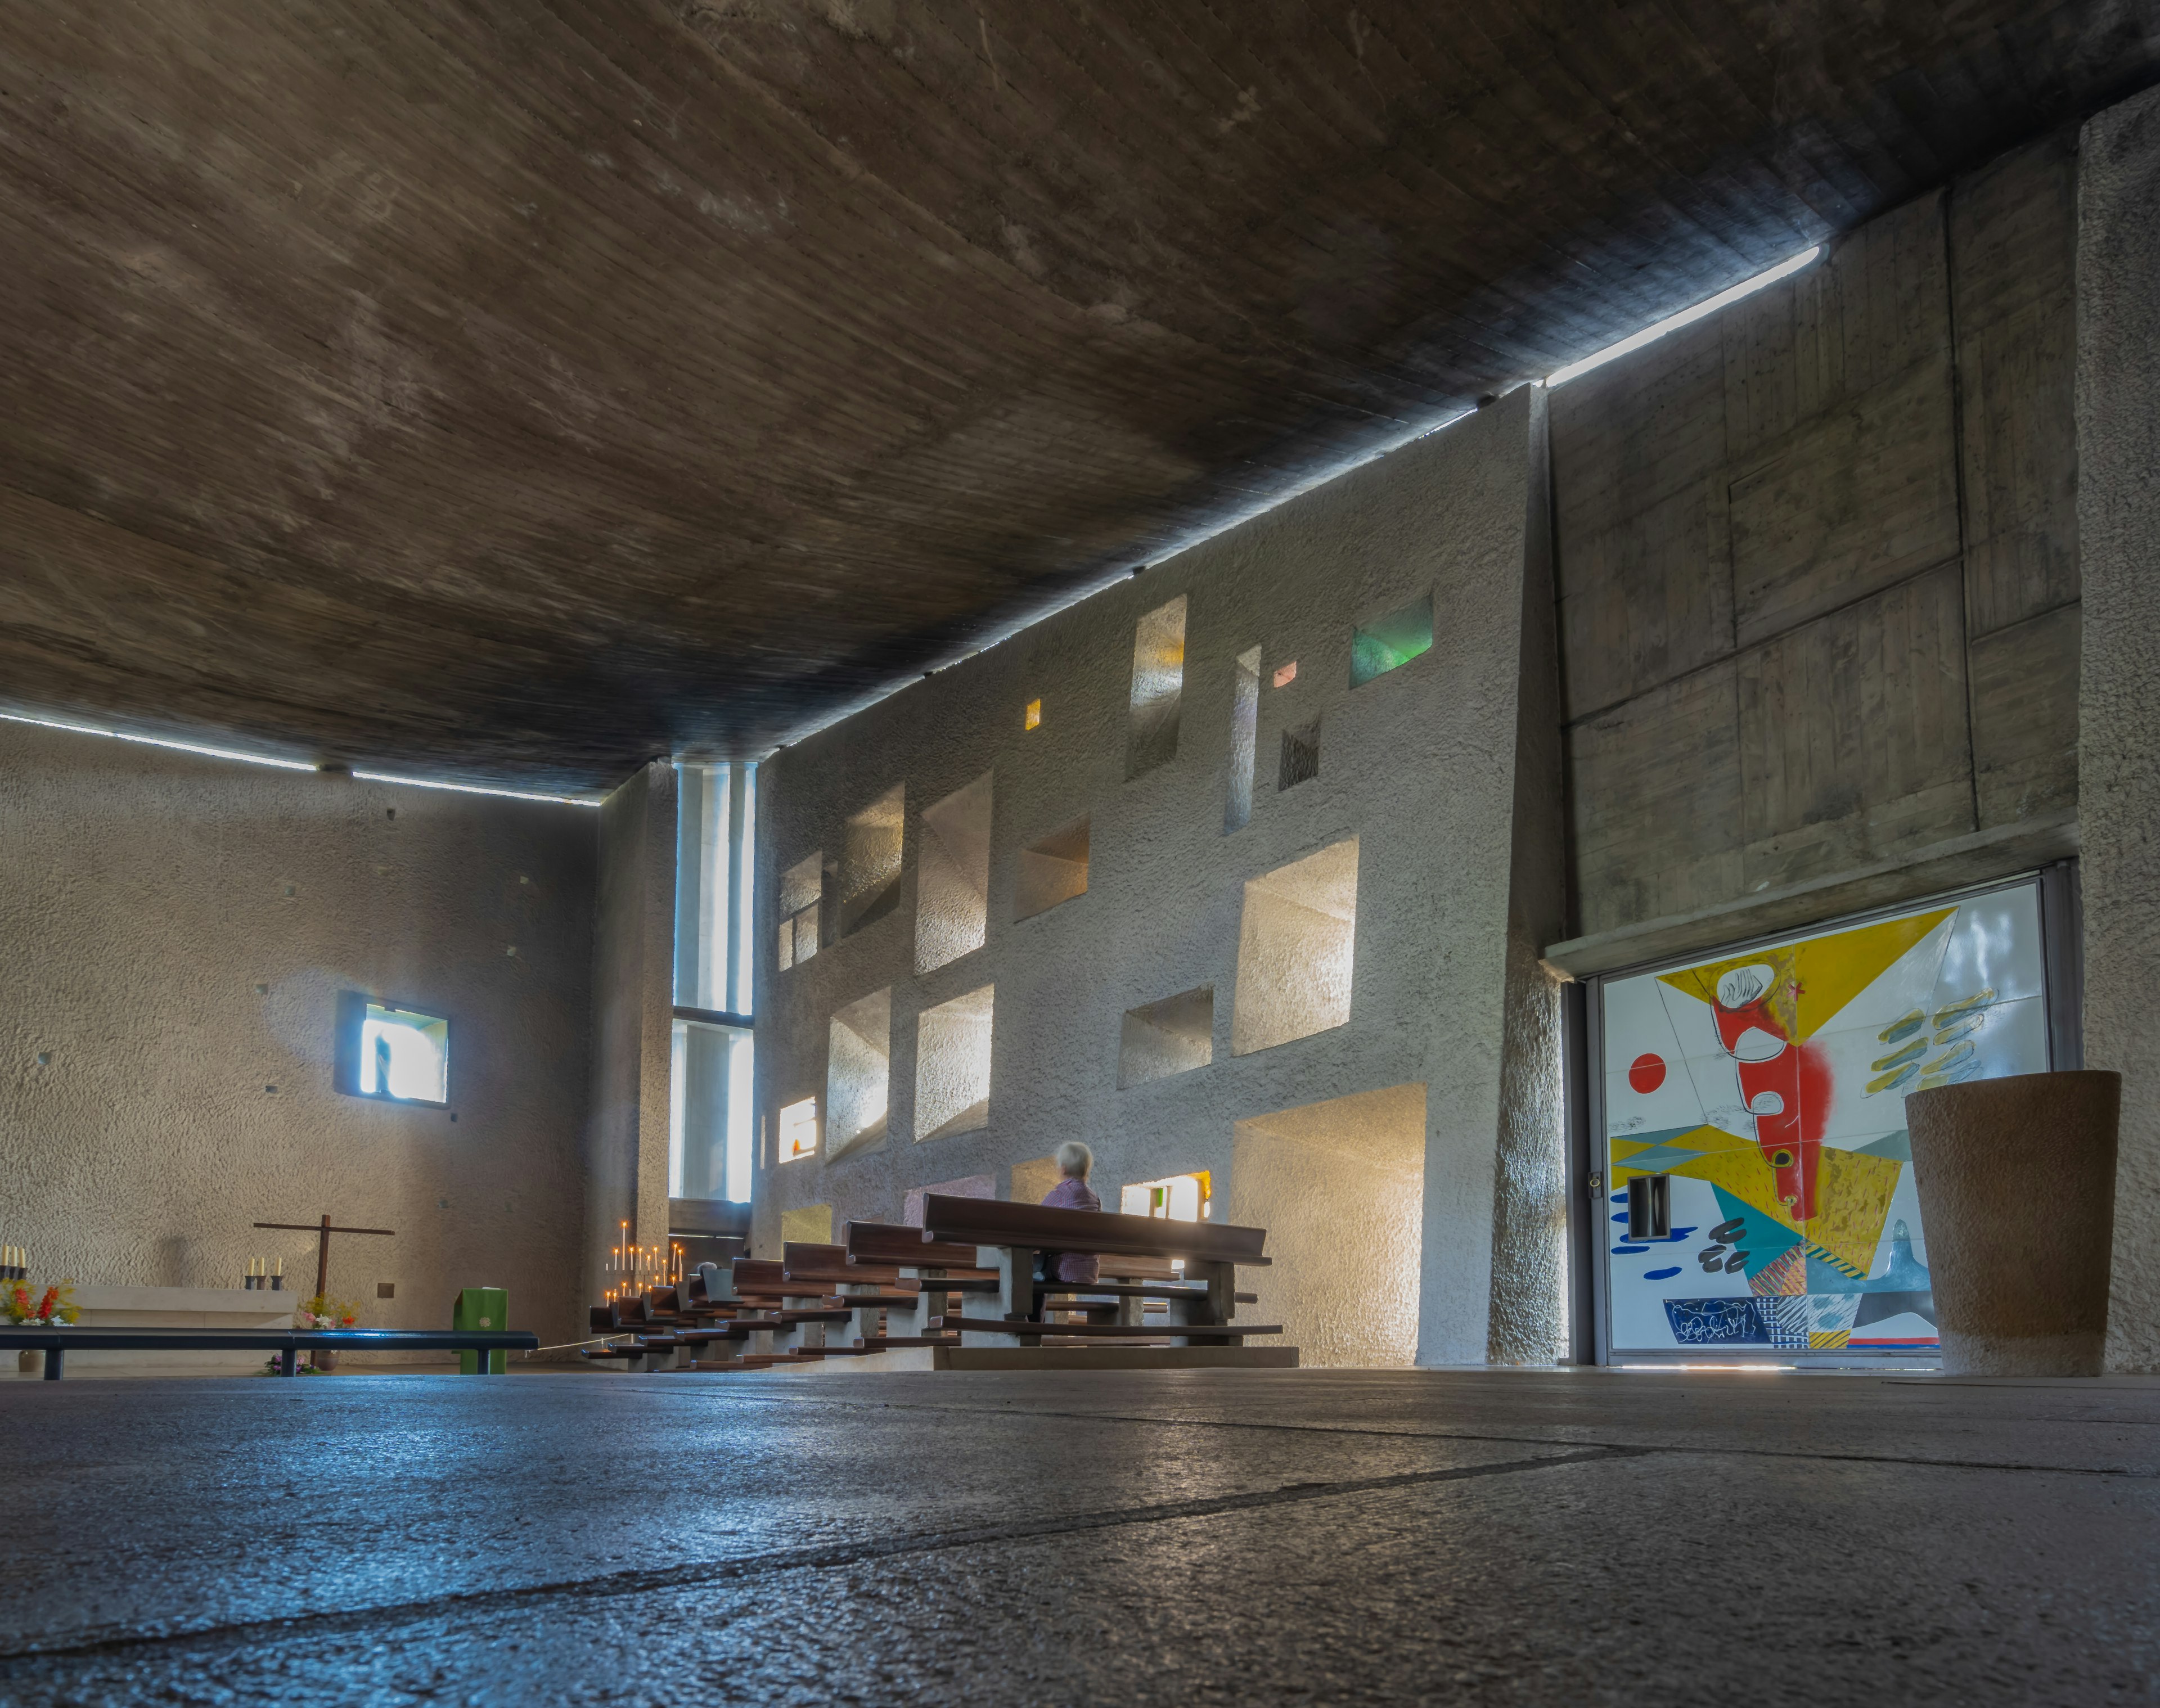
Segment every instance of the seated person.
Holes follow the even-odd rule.
[[[1090,1148],[1077,1141],[1068,1141],[1060,1146],[1055,1155],[1062,1178],[1041,1202],[1044,1207],[1101,1212],[1101,1200],[1087,1183],[1093,1160]],[[1090,1254],[1047,1252],[1043,1258],[1043,1280],[1058,1283],[1093,1283],[1099,1278],[1098,1258]]]

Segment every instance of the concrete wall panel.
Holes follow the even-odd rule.
[[[508,1289],[513,1323],[563,1340],[580,1321],[581,1114],[586,1102],[596,815],[589,810],[282,771],[9,723],[0,730],[0,1235],[29,1248],[37,1272],[95,1285],[237,1285],[247,1256],[281,1254],[297,1302],[314,1281],[314,1238],[253,1230],[252,1222],[314,1220],[396,1229],[396,1238],[333,1238],[330,1284],[373,1326],[444,1327],[456,1289],[486,1284]],[[451,1103],[446,1109],[372,1102],[332,1089],[337,994],[350,989],[444,1014],[451,1021]]]

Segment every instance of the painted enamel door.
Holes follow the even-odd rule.
[[[1704,1350],[1863,1357],[1934,1352],[1937,1347],[1926,1248],[1902,1106],[1909,1091],[1969,1078],[2043,1071],[2050,1065],[2038,885],[2029,882],[1609,981],[1602,987],[1602,1106],[1612,1216],[1607,1263],[1610,1342],[1616,1353]],[[1669,1177],[1669,1229],[1659,1238],[1628,1238],[1628,1183],[1659,1173]]]

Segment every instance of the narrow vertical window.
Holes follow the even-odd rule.
[[[1238,656],[1231,723],[1230,779],[1224,825],[1225,834],[1244,827],[1250,818],[1255,763],[1261,648],[1257,646]]]
[[[1136,627],[1130,699],[1127,776],[1129,781],[1175,758],[1177,750],[1186,633],[1187,598],[1181,595],[1143,616]]]

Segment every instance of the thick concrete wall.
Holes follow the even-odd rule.
[[[249,1255],[279,1255],[301,1298],[314,1279],[314,1238],[254,1231],[252,1222],[315,1220],[396,1229],[396,1238],[334,1238],[330,1283],[372,1326],[443,1326],[459,1287],[506,1286],[515,1323],[559,1340],[574,1325],[584,1187],[579,1151],[587,1080],[595,815],[583,809],[282,771],[18,724],[0,725],[0,1238],[30,1248],[36,1272],[94,1283],[236,1286]],[[334,1015],[341,990],[362,990],[450,1017],[452,1101],[448,1110],[376,1103],[333,1090]],[[377,1301],[376,1281],[395,1284],[395,1300]]]
[[[2154,994],[2160,987],[2160,91],[2112,107],[2085,125],[2080,143],[2077,340],[2078,510],[2085,593],[2080,699],[2085,1064],[2125,1076],[2108,1360],[2116,1369],[2160,1370],[2160,1025],[2154,1021]]]
[[[2077,851],[2079,529],[2072,393],[2077,158],[2069,135],[2047,136],[1841,237],[1808,269],[1552,394],[1558,568],[1570,792],[1573,917],[1554,958],[1576,973],[1603,970],[2013,872]]]
[[[1508,1092],[1503,1062],[1517,771],[1519,666],[1539,464],[1537,395],[1526,390],[1090,600],[775,757],[761,771],[758,978],[760,1146],[756,1243],[771,1251],[784,1212],[823,1202],[844,1217],[898,1217],[909,1186],[985,1173],[1009,1191],[1014,1168],[1077,1136],[1095,1146],[1105,1200],[1124,1182],[1205,1168],[1227,1209],[1237,1119],[1396,1084],[1426,1085],[1420,1362],[1483,1362],[1497,1293],[1507,1294],[1509,1352],[1553,1346],[1560,1306],[1551,1251],[1550,1163],[1529,1138],[1502,1150]],[[1229,1053],[1244,881],[1352,837],[1358,839],[1358,921],[1351,1018],[1340,1028],[1238,1057]],[[899,781],[906,786],[906,844],[899,906],[788,973],[774,970],[777,875],[813,853],[839,859],[845,822]],[[889,1134],[844,1158],[774,1164],[771,1121],[779,1105],[824,1092],[828,1019],[836,1010],[885,987],[893,994]],[[914,887],[922,810],[995,770],[987,944],[923,976],[913,972]],[[989,1124],[923,1145],[914,1141],[917,1015],[988,984],[996,990]],[[1179,740],[1173,761],[1127,781],[1129,699],[1137,622],[1180,594],[1189,599]],[[1118,1089],[1122,1015],[1132,1007],[1212,984],[1214,1060],[1209,1067]],[[1088,892],[1032,918],[1014,920],[1018,850],[1084,813],[1091,816]],[[1432,651],[1363,687],[1347,687],[1353,627],[1430,590],[1436,623]],[[1238,654],[1263,647],[1254,809],[1248,825],[1224,834]],[[1278,792],[1281,735],[1321,719],[1319,776]],[[1503,1156],[1532,1172],[1527,1213],[1498,1211]],[[1042,727],[1024,729],[1023,708],[1040,698]],[[1273,672],[1295,660],[1295,682],[1274,689]],[[1526,1294],[1514,1269],[1525,1260],[1536,1274]]]
[[[592,935],[593,1006],[591,1095],[584,1155],[587,1181],[583,1273],[584,1297],[595,1300],[620,1282],[609,1267],[610,1250],[628,1236],[636,1244],[664,1244],[667,1239],[678,777],[671,764],[653,761],[617,788],[600,809],[598,834],[598,902]]]

